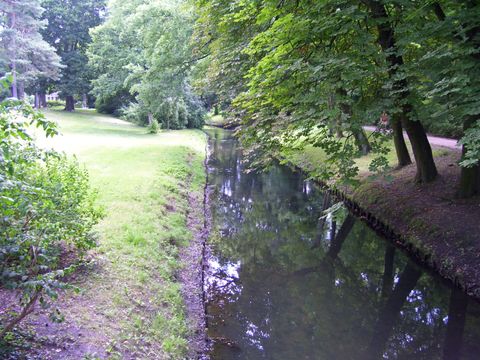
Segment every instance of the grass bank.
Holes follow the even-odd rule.
[[[146,130],[115,118],[90,111],[78,111],[71,113],[50,110],[46,112],[47,117],[58,122],[62,135],[52,140],[38,140],[43,143],[76,156],[89,171],[92,184],[98,191],[100,204],[105,208],[106,216],[97,227],[99,245],[92,257],[94,262],[92,267],[77,275],[74,281],[83,289],[79,295],[67,292],[62,296],[60,309],[65,316],[65,322],[58,324],[49,323],[44,314],[30,318],[28,325],[36,329],[38,335],[30,351],[43,359],[61,353],[60,358],[164,359],[185,357],[188,350],[188,340],[193,329],[189,328],[180,283],[177,277],[182,266],[179,254],[182,248],[188,245],[193,236],[187,225],[187,215],[190,209],[189,195],[201,196],[205,181],[204,162],[206,139],[205,134],[198,130],[165,131],[155,135],[147,134]]]
[[[414,182],[416,168],[414,164],[400,169],[394,169],[396,158],[392,141],[390,141],[388,159],[392,170],[388,171],[385,176],[369,177],[368,165],[372,158],[371,155],[356,159],[359,172],[360,185],[356,188],[345,186],[339,186],[339,192],[364,220],[368,218],[377,230],[383,231],[401,246],[405,248],[416,258],[465,290],[480,300],[480,264],[477,260],[480,256],[480,196],[465,200],[456,199],[455,192],[458,186],[460,170],[458,163],[461,151],[433,146],[433,152],[439,174],[438,179],[432,183],[420,185]],[[318,168],[322,166],[325,156],[321,149],[307,145],[303,150],[280,154],[284,161],[314,176]]]

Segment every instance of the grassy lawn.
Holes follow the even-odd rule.
[[[217,115],[209,114],[206,120],[207,125],[216,126],[224,126],[226,123],[225,117],[221,114]]]
[[[145,128],[138,127],[109,116],[99,115],[92,111],[78,111],[71,113],[50,110],[45,112],[48,118],[58,122],[62,135],[52,140],[38,139],[41,143],[75,155],[88,169],[93,187],[98,188],[99,202],[104,208],[106,216],[98,226],[99,244],[95,258],[96,265],[78,280],[83,291],[80,295],[67,294],[65,309],[66,321],[62,328],[72,327],[84,329],[89,339],[74,339],[80,344],[86,340],[93,356],[104,352],[114,358],[182,358],[186,352],[188,332],[180,286],[175,275],[181,265],[178,256],[180,246],[187,245],[192,236],[186,225],[186,213],[189,206],[187,194],[191,192],[203,192],[205,177],[203,164],[205,153],[206,138],[204,133],[198,130],[190,130],[162,132],[157,135],[147,134]]]

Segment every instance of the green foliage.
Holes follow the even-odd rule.
[[[465,131],[465,135],[460,142],[461,144],[465,146],[467,150],[465,153],[460,165],[464,167],[472,167],[478,165],[480,157],[480,120],[475,124]]]
[[[48,137],[56,134],[55,124],[45,119],[43,115],[33,110],[31,106],[18,100],[9,99],[0,103],[0,268],[0,282],[3,287],[16,290],[19,297],[20,311],[11,313],[9,317],[3,319],[1,338],[34,309],[35,304],[38,300],[44,308],[50,305],[48,298],[55,300],[57,296],[57,290],[68,286],[61,280],[64,276],[72,272],[81,260],[85,251],[95,246],[92,228],[99,220],[101,213],[94,205],[95,193],[90,190],[87,172],[74,160],[69,160],[62,154],[36,148],[28,131],[32,127],[42,127]],[[70,251],[74,256],[70,263],[61,263],[61,254]],[[58,318],[58,311],[53,311],[52,315]]]
[[[138,102],[131,102],[126,106],[122,107],[119,112],[120,112],[121,118],[125,120],[133,123],[139,125],[146,125],[148,122],[148,113],[146,108],[141,106]]]
[[[65,106],[65,101],[59,100],[48,100],[47,102],[47,106],[50,108],[56,107]]]
[[[55,80],[59,78],[59,73],[62,66],[60,63],[60,58],[55,51],[55,49],[42,38],[41,33],[46,24],[41,19],[44,9],[41,5],[42,0],[19,0],[17,1],[1,1],[0,6],[0,75],[4,69],[15,73],[15,78],[11,85],[15,88],[18,88],[18,96],[24,95],[20,90],[31,86],[40,79],[50,79]]]
[[[202,131],[186,130],[172,132],[164,131],[155,136],[147,134],[145,129],[93,111],[70,113],[55,111],[47,111],[45,116],[58,122],[63,138],[54,138],[52,143],[69,152],[77,154],[79,159],[89,170],[93,186],[98,189],[99,200],[106,210],[106,215],[96,228],[99,237],[97,253],[109,264],[99,273],[89,273],[82,285],[82,297],[96,306],[79,309],[77,301],[70,305],[81,314],[73,319],[77,327],[90,328],[93,318],[102,322],[102,328],[97,331],[109,339],[112,357],[120,359],[134,352],[138,354],[153,354],[157,357],[178,359],[191,358],[184,353],[190,331],[184,310],[177,274],[181,264],[179,253],[183,244],[187,244],[192,237],[185,220],[187,211],[202,211],[201,201],[194,207],[188,202],[192,195],[201,200],[205,179],[204,161],[206,136]],[[91,142],[83,141],[85,135],[102,146],[92,146]]]
[[[149,133],[153,134],[157,134],[160,130],[160,127],[158,121],[154,118],[152,118],[151,123],[150,125],[149,123],[148,129]]]
[[[147,124],[145,114],[152,113],[166,129],[198,128],[203,125],[204,110],[199,99],[191,90],[189,85],[192,56],[190,44],[193,20],[190,7],[180,2],[158,2],[141,0],[133,2],[112,1],[110,5],[110,14],[105,23],[92,30],[93,41],[88,50],[89,63],[97,78],[93,82],[93,93],[97,98],[97,109],[112,112],[123,107],[122,112],[126,118],[135,119],[136,124]],[[118,96],[129,93],[131,98],[124,97],[120,102]],[[138,105],[129,110],[130,106],[125,104],[134,102]]]
[[[58,0],[42,0],[42,5],[45,9],[43,17],[47,25],[42,32],[43,37],[50,45],[54,47],[60,56],[65,67],[63,68],[61,77],[57,84],[59,90],[66,96],[74,96],[88,93],[90,89],[91,72],[87,65],[88,61],[86,54],[86,50],[87,46],[91,41],[89,30],[101,23],[106,4],[106,0],[88,0],[80,1]]]
[[[421,121],[431,132],[453,136],[462,136],[464,127],[471,117],[478,119],[480,80],[478,63],[480,50],[478,18],[480,7],[472,2],[462,3],[447,1],[417,3],[388,1],[349,1],[297,2],[245,1],[233,3],[227,1],[197,0],[195,4],[199,15],[194,34],[195,51],[207,56],[198,66],[194,85],[204,93],[217,93],[222,101],[233,105],[233,117],[243,124],[239,133],[252,166],[267,166],[279,152],[295,151],[296,139],[322,149],[327,158],[320,175],[326,180],[334,178],[348,182],[356,173],[354,158],[358,155],[354,139],[363,125],[376,123],[385,110],[392,119],[406,118],[413,121]],[[387,163],[385,155],[385,137],[370,137],[374,155],[370,169],[384,169]],[[392,29],[387,38],[379,36],[382,29]],[[473,146],[470,139],[467,146]]]

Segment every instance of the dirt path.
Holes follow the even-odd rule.
[[[428,139],[431,145],[441,146],[444,147],[452,149],[461,149],[461,147],[458,143],[458,140],[454,139],[447,138],[428,135]],[[377,127],[373,126],[363,126],[364,129],[368,131],[372,131],[373,132],[377,130]],[[407,136],[406,132],[404,132],[404,136]]]

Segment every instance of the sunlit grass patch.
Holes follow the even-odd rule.
[[[109,116],[83,111],[72,113],[50,111],[46,112],[47,117],[58,122],[62,136],[52,140],[39,139],[41,143],[76,155],[89,171],[93,186],[99,190],[99,201],[105,208],[106,216],[97,228],[100,236],[98,251],[102,264],[101,276],[92,275],[84,285],[84,295],[95,307],[97,313],[104,314],[103,324],[106,333],[110,334],[114,353],[129,353],[141,358],[153,353],[159,358],[182,358],[187,348],[187,328],[180,287],[174,275],[180,266],[178,257],[179,247],[187,244],[192,236],[186,225],[186,212],[188,208],[188,193],[202,191],[205,178],[203,165],[206,141],[205,134],[197,130],[163,131],[156,135],[148,134],[145,129]],[[92,309],[77,309],[85,314],[82,321],[82,326],[88,327]]]

